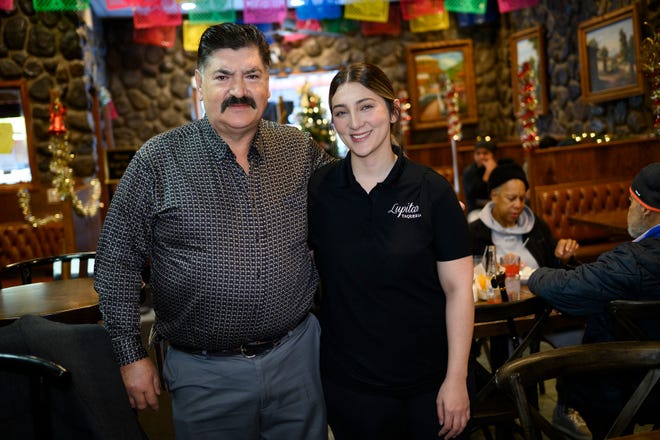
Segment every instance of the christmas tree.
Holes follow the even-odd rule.
[[[302,130],[310,133],[311,137],[332,156],[339,157],[336,139],[336,134],[331,126],[330,119],[327,117],[325,109],[321,107],[321,98],[311,90],[311,86],[306,82],[299,91],[301,98],[301,105],[302,109],[297,116],[298,121]]]

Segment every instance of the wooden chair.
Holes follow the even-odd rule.
[[[505,322],[509,332],[504,336],[510,340],[513,350],[505,360],[509,361],[520,358],[529,349],[533,352],[538,350],[541,334],[545,324],[552,310],[540,297],[532,296],[518,301],[504,301],[500,303],[478,306],[475,311],[475,324],[486,323],[498,323]],[[478,389],[476,396],[473,400],[473,407],[472,416],[468,426],[468,432],[482,431],[487,438],[492,438],[488,426],[495,426],[497,430],[515,428],[514,422],[518,415],[513,401],[507,394],[496,389],[495,374],[499,365],[491,363],[490,371],[485,367],[473,359],[472,363],[477,377]],[[520,318],[527,318],[534,315],[534,322],[530,329],[525,332],[519,331],[516,320]],[[502,289],[504,282],[502,277],[501,284]]]
[[[0,371],[26,376],[29,382],[29,389],[32,419],[35,437],[41,439],[53,439],[53,431],[51,417],[51,406],[49,390],[51,386],[69,386],[71,382],[71,375],[69,371],[60,365],[45,359],[36,356],[4,353],[0,353]]]
[[[94,251],[85,252],[71,253],[25,260],[8,264],[0,270],[0,287],[2,287],[2,279],[8,279],[14,274],[19,273],[22,284],[29,284],[33,282],[33,278],[37,275],[43,278],[47,275],[49,279],[55,280],[85,277],[93,277],[94,273],[94,265],[96,254]]]
[[[607,310],[615,318],[615,328],[617,335],[620,339],[629,339],[642,341],[658,339],[657,337],[648,334],[643,328],[643,321],[654,320],[656,321],[660,319],[660,300],[613,300],[607,304]]]
[[[529,440],[541,439],[543,434],[552,439],[563,439],[564,435],[553,427],[552,422],[544,418],[530,401],[526,388],[548,379],[578,374],[607,373],[625,374],[629,372],[642,370],[647,372],[612,425],[606,438],[617,436],[633,421],[635,415],[650,392],[660,378],[660,341],[629,342],[612,342],[586,344],[555,349],[532,354],[506,363],[496,373],[496,383],[498,388],[511,394],[514,399],[525,437]]]

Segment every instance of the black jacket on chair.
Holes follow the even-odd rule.
[[[146,438],[139,424],[136,413],[130,406],[108,335],[102,326],[93,324],[72,325],[53,322],[37,316],[26,316],[8,326],[0,327],[0,352],[5,353],[34,355],[61,365],[70,371],[72,380],[68,387],[49,387],[51,407],[53,439],[97,439],[128,440]],[[0,371],[0,427],[3,439],[34,439],[35,435],[31,411],[28,378],[23,374]]]

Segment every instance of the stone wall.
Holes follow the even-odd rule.
[[[650,35],[650,28],[642,23],[646,21],[660,30],[660,1],[655,0],[643,1],[583,1],[555,0],[557,1],[542,1],[539,7],[526,9],[512,14],[510,21],[514,31],[540,24],[544,26],[546,39],[548,87],[550,110],[548,115],[542,116],[538,119],[539,132],[560,138],[584,132],[606,133],[622,138],[650,132],[652,128],[652,119],[648,96],[639,96],[593,104],[586,103],[581,97],[580,74],[577,34],[579,23],[634,3],[638,3],[642,37]]]
[[[49,119],[50,89],[59,89],[67,113],[65,121],[75,157],[71,164],[77,177],[93,176],[96,172],[95,139],[92,126],[91,101],[88,88],[89,78],[84,58],[86,30],[77,13],[65,12],[44,13],[35,11],[31,0],[14,0],[14,11],[0,11],[0,81],[23,79],[27,81],[30,109],[33,121],[33,130],[40,181],[50,182],[51,176],[48,168],[51,156],[48,148],[50,136],[48,132]]]
[[[55,86],[62,90],[64,103],[68,110],[66,121],[76,155],[72,165],[77,176],[90,176],[96,172],[95,145],[91,114],[90,81],[84,55],[91,44],[97,45],[91,51],[102,57],[105,65],[93,81],[105,82],[119,115],[112,123],[115,147],[136,147],[157,133],[182,124],[191,119],[193,109],[191,81],[194,73],[196,54],[183,51],[179,32],[174,49],[132,44],[132,19],[105,20],[102,26],[94,25],[98,42],[86,36],[87,30],[76,13],[35,13],[30,0],[16,0],[14,11],[0,13],[0,80],[27,78],[41,180],[49,181],[48,124],[49,90]],[[273,47],[281,55],[276,69],[337,65],[358,61],[368,61],[380,65],[393,81],[396,89],[407,89],[405,43],[471,38],[474,43],[476,90],[478,106],[478,123],[464,125],[463,131],[466,141],[480,135],[490,135],[501,140],[516,140],[516,122],[512,102],[509,38],[514,32],[541,24],[545,29],[549,103],[549,113],[538,118],[539,134],[562,138],[585,131],[605,132],[622,137],[650,132],[652,119],[647,96],[640,96],[590,105],[581,99],[577,31],[580,22],[627,5],[633,1],[594,1],[542,0],[539,6],[499,16],[493,23],[463,27],[454,22],[448,31],[413,34],[404,22],[401,36],[363,36],[357,31],[336,37],[311,36],[295,44],[276,42]],[[641,17],[660,29],[660,0],[638,1]],[[447,140],[446,129],[413,131],[412,144],[440,142]],[[649,34],[649,27],[643,27],[644,36]]]
[[[194,75],[196,60],[196,53],[185,52],[182,48],[180,34],[176,42],[176,47],[169,49],[148,45],[137,45],[132,43],[133,33],[132,20],[114,20],[104,24],[107,53],[105,60],[109,91],[117,111],[118,117],[112,121],[115,146],[119,148],[138,147],[153,135],[182,124],[190,120],[192,116],[191,80]]]
[[[641,96],[595,104],[585,103],[580,96],[580,69],[577,41],[578,23],[630,4],[631,1],[594,1],[542,0],[539,6],[501,15],[493,23],[463,27],[454,22],[449,30],[417,34],[409,32],[404,21],[401,36],[362,36],[358,30],[338,37],[324,36],[311,36],[295,44],[280,42],[273,43],[281,61],[272,68],[279,70],[338,65],[359,61],[375,62],[389,75],[396,89],[407,89],[407,72],[405,58],[405,44],[409,43],[470,38],[474,44],[476,91],[478,106],[478,123],[463,126],[464,137],[469,140],[479,135],[490,135],[501,140],[516,140],[517,132],[512,100],[509,39],[514,32],[538,25],[543,25],[546,47],[549,113],[538,118],[539,133],[561,139],[583,131],[607,133],[622,137],[650,132],[652,119],[648,99]],[[190,119],[192,105],[190,81],[193,76],[196,54],[182,51],[180,34],[173,49],[132,45],[131,40],[131,25],[129,21],[106,26],[108,73],[110,90],[120,116],[113,123],[116,146],[121,147],[137,146],[154,134]],[[442,142],[447,139],[446,128],[412,132],[412,143]],[[639,1],[640,15],[660,27],[660,0]],[[648,26],[642,30],[648,36]]]

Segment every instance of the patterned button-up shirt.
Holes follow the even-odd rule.
[[[211,350],[234,348],[245,342],[273,338],[293,328],[310,310],[318,279],[307,245],[306,184],[312,172],[331,160],[307,134],[295,128],[262,121],[249,150],[249,173],[244,173],[228,146],[205,118],[156,136],[145,143],[128,166],[113,197],[98,245],[95,269],[95,287],[99,294],[101,310],[120,366],[148,356],[140,340],[139,294],[143,267],[151,261],[151,284],[157,332],[172,343]]]

